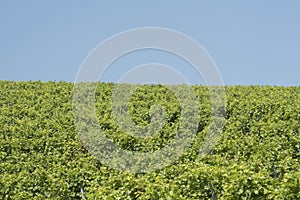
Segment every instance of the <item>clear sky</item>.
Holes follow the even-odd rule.
[[[115,1],[53,0],[49,1],[43,0],[1,0],[0,5],[0,80],[37,80],[74,81],[78,70],[83,61],[92,49],[107,38],[122,31],[134,28],[147,27],[162,27],[176,30],[190,36],[205,48],[216,64],[226,85],[300,85],[300,1],[295,0],[283,1],[270,0],[240,1],[208,1],[191,0],[187,1],[159,0],[144,1],[140,0]]]

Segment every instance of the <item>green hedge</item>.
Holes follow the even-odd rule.
[[[300,199],[300,87],[238,86],[225,87],[227,100],[225,125],[215,147],[207,156],[197,156],[210,119],[211,106],[207,86],[193,86],[200,106],[198,132],[197,137],[190,149],[171,165],[165,168],[144,174],[133,174],[116,170],[104,165],[85,149],[75,129],[72,102],[73,83],[59,82],[22,82],[0,81],[0,199],[162,199]],[[174,95],[162,85],[154,86],[140,86],[131,98],[129,112],[134,122],[141,126],[150,123],[151,118],[148,111],[155,101],[164,106],[166,112],[167,120],[162,130],[156,133],[150,138],[136,138],[123,132],[113,120],[110,101],[115,83],[99,83],[96,92],[96,109],[99,122],[107,137],[124,149],[132,151],[151,152],[163,147],[174,137],[174,130],[179,126],[180,106]]]

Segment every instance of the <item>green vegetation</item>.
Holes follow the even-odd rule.
[[[0,199],[162,199],[300,199],[300,87],[238,86],[226,87],[227,104],[226,109],[226,120],[221,134],[214,149],[204,157],[197,156],[210,121],[211,109],[208,89],[203,86],[193,86],[200,106],[198,134],[192,146],[173,164],[165,168],[144,174],[133,174],[116,170],[104,165],[85,149],[75,129],[72,102],[73,83],[57,82],[18,82],[0,81]],[[166,145],[174,136],[174,130],[178,127],[180,116],[180,106],[174,95],[163,86],[141,86],[131,98],[129,112],[134,122],[142,127],[152,121],[148,111],[154,101],[164,106],[167,120],[161,131],[157,131],[152,137],[138,138],[129,135],[119,129],[112,117],[110,101],[114,84],[99,83],[96,93],[96,109],[99,122],[107,137],[117,145],[131,151],[152,152]]]

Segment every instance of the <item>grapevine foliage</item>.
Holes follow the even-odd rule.
[[[199,157],[198,153],[210,122],[211,108],[209,92],[206,86],[191,86],[197,97],[200,109],[197,137],[188,150],[170,166],[145,174],[133,174],[116,170],[100,162],[96,157],[86,150],[75,129],[72,104],[72,84],[65,82],[22,82],[0,81],[0,199],[167,199],[300,199],[300,87],[256,86],[226,86],[226,120],[216,145],[209,154]],[[115,84],[109,83],[99,83],[95,95],[96,99],[95,106],[100,126],[111,141],[122,148],[130,151],[153,152],[169,143],[174,138],[174,133],[180,122],[180,105],[175,96],[162,85],[141,85],[131,98],[128,112],[135,123],[141,126],[151,123],[151,114],[149,110],[154,103],[158,103],[165,108],[166,121],[162,129],[155,132],[152,137],[140,138],[132,136],[121,130],[113,119],[112,112],[111,97]]]

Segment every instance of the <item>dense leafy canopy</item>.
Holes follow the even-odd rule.
[[[198,131],[196,139],[188,150],[170,166],[145,174],[132,174],[128,172],[118,171],[98,161],[95,156],[86,150],[75,129],[72,102],[73,84],[64,82],[20,82],[0,81],[0,199],[7,199],[173,199],[300,199],[300,87],[240,86],[226,87],[227,104],[226,109],[226,120],[221,134],[214,149],[205,156],[199,157],[198,153],[210,122],[211,110],[210,97],[206,86],[191,86],[196,94],[200,109]],[[132,136],[121,130],[115,122],[112,115],[111,97],[115,84],[100,82],[95,93],[96,101],[95,105],[99,123],[108,138],[122,148],[130,151],[153,152],[169,143],[174,136],[174,132],[180,123],[180,104],[173,94],[162,85],[145,85],[138,88],[130,100],[129,113],[133,121],[140,126],[145,126],[151,122],[149,111],[153,102],[157,102],[164,107],[167,118],[162,130],[155,132],[151,137],[141,138]]]

